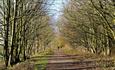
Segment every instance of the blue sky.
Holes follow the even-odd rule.
[[[64,7],[63,9],[64,5],[66,5],[68,0],[48,0],[48,4],[52,4],[49,6],[49,14],[51,17],[50,24],[52,24],[52,27],[57,34],[59,31],[58,26],[57,28],[57,24],[58,18],[59,18],[62,13],[63,15],[63,11]]]
[[[67,3],[67,0],[49,0],[49,3],[53,3],[54,4],[49,7],[50,11],[49,9],[50,14],[53,18],[53,19],[57,20],[60,14],[61,15],[63,12],[62,13],[63,9],[63,5]]]

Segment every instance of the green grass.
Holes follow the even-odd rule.
[[[42,57],[46,59],[42,59],[42,58],[37,61],[36,63],[35,61],[35,70],[45,70],[46,68],[46,66],[48,62],[47,57]]]
[[[52,49],[49,48],[47,49],[46,50],[39,53],[35,55],[34,56],[34,57],[39,56],[37,58],[33,58],[35,59],[34,63],[35,65],[35,69],[33,70],[46,70],[46,66],[48,63],[48,59],[47,55],[52,55],[53,53]],[[41,56],[41,57],[40,58],[40,56]]]

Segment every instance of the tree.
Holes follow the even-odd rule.
[[[109,0],[84,0],[86,1],[82,0],[80,1],[73,0],[69,2],[71,3],[70,4],[67,8],[66,6],[63,17],[65,21],[64,20],[62,24],[63,29],[61,29],[62,33],[63,33],[62,35],[74,46],[78,45],[82,45],[87,48],[90,52],[97,54],[100,54],[109,55],[110,53],[111,48],[113,44],[114,39],[115,35],[114,37],[114,31],[112,27],[113,25],[112,21],[114,17],[113,13],[112,15],[114,9],[113,2]]]
[[[35,42],[42,39],[44,40],[39,42],[44,42],[43,44],[44,46],[48,45],[51,41],[52,39],[53,33],[48,21],[50,20],[48,15],[47,14],[47,10],[44,8],[46,8],[45,4],[47,4],[47,1],[43,0],[38,0],[40,1],[34,0],[2,0],[2,4],[0,6],[0,14],[2,18],[1,17],[2,23],[2,27],[4,27],[2,31],[2,33],[4,40],[4,56],[6,67],[7,67],[9,63],[12,67],[15,63],[16,64],[21,61],[25,61],[28,57],[29,59],[31,55],[28,54],[32,54],[35,50],[30,50],[34,47],[37,47],[33,44],[37,43]],[[43,37],[40,37],[41,36]]]

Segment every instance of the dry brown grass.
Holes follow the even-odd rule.
[[[98,60],[105,59],[110,59],[115,60],[115,56],[106,56],[95,54],[92,53],[87,50],[86,48],[82,47],[72,48],[68,46],[64,47],[60,50],[62,50],[64,54],[69,55],[76,55],[81,56],[85,59],[100,59]]]
[[[33,70],[34,68],[34,64],[27,61],[25,62],[19,63],[15,65],[14,66],[9,68],[9,70]]]

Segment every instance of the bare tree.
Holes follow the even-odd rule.
[[[112,21],[114,17],[113,13],[114,11],[114,9],[113,2],[109,0],[84,0],[86,1],[82,0],[80,1],[76,0],[78,1],[74,0],[71,0],[69,6],[65,8],[64,15],[63,15],[65,19],[65,20],[62,24],[63,29],[61,29],[61,30],[63,34],[67,39],[73,46],[79,45],[79,44],[84,46],[85,47],[90,51],[93,53],[98,54],[100,54],[109,55],[110,53],[111,48],[110,50],[111,46],[112,47],[115,35],[114,37],[114,31],[112,27],[113,25]]]

